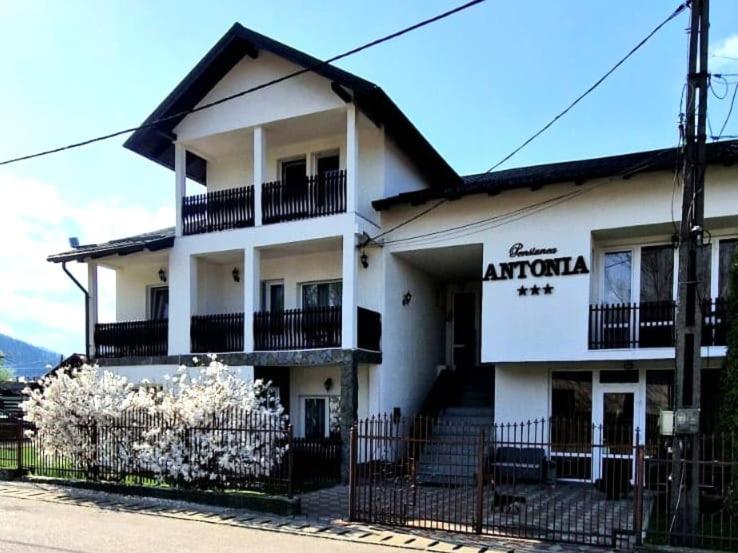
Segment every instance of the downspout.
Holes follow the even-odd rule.
[[[92,356],[90,350],[90,340],[89,317],[89,311],[90,295],[88,290],[84,288],[66,267],[66,261],[62,261],[62,269],[83,293],[85,297],[85,355],[89,362],[90,357]]]

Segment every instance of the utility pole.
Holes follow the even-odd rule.
[[[704,183],[706,164],[706,141],[708,60],[709,0],[692,0],[686,102],[686,117],[684,129],[684,183],[679,241],[679,254],[676,342],[675,405],[672,484],[672,525],[674,533],[685,537],[681,544],[687,545],[696,534],[699,517],[699,446],[698,440],[701,385],[701,334],[703,318],[700,285],[705,277],[704,257],[702,253],[704,230]]]

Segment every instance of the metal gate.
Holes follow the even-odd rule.
[[[572,420],[543,420],[512,424],[484,424],[479,421],[451,419],[374,417],[354,426],[351,437],[350,518],[359,521],[435,530],[451,531],[630,548],[640,543],[642,532],[642,509],[645,501],[643,483],[643,447],[639,445],[639,432],[631,426],[593,425]]]

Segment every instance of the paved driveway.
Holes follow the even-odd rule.
[[[0,550],[4,553],[190,553],[241,553],[245,551],[319,553],[364,553],[406,551],[398,548],[308,537],[302,536],[162,517],[155,517],[142,514],[101,510],[74,505],[0,497]]]

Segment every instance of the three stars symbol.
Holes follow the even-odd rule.
[[[519,296],[524,296],[528,295],[529,290],[531,295],[540,295],[541,289],[545,295],[549,295],[553,293],[554,287],[548,283],[544,287],[540,287],[537,285],[533,285],[532,287],[528,287],[521,285],[517,290]]]

